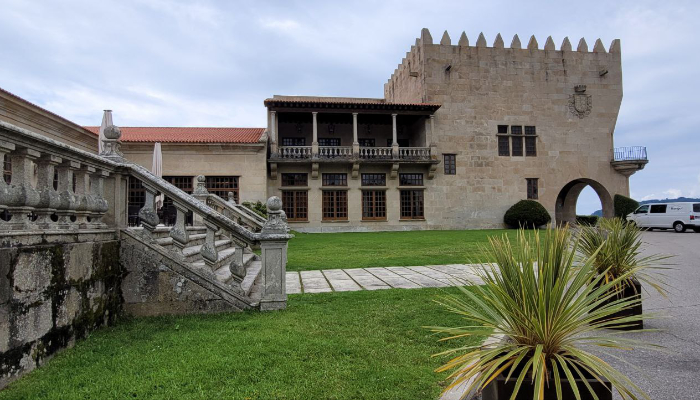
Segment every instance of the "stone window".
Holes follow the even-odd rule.
[[[323,190],[322,195],[322,220],[347,220],[348,213],[347,190]]]
[[[281,178],[282,186],[308,186],[308,174],[304,173],[283,173]]]
[[[363,173],[361,177],[361,182],[362,186],[386,186],[386,174],[382,173]]]
[[[538,198],[538,178],[526,178],[527,186],[527,199],[537,200]]]
[[[305,191],[297,190],[295,191],[282,191],[282,197],[283,209],[287,216],[288,221],[308,221],[308,193]]]
[[[504,125],[498,125],[498,133],[497,137],[498,143],[498,152],[499,156],[537,156],[536,144],[537,138],[535,126],[525,126],[524,131],[525,135],[523,135],[523,126],[517,125],[510,126]]]
[[[209,193],[214,194],[224,199],[228,199],[228,192],[233,192],[235,201],[239,202],[239,176],[206,176],[205,184]]]
[[[128,205],[127,209],[128,217],[128,226],[138,226],[140,222],[138,215],[139,211],[145,205],[145,191],[140,180],[130,176],[128,179],[128,191],[127,195]]]
[[[423,186],[423,173],[400,173],[399,176],[399,186]]]
[[[10,184],[11,182],[11,178],[12,168],[10,156],[7,154],[4,155],[3,166],[3,178],[6,184]]]
[[[362,220],[386,220],[386,192],[383,190],[362,190]]]
[[[319,146],[340,146],[341,144],[340,138],[319,138],[318,141]]]
[[[282,146],[304,146],[306,145],[305,138],[301,137],[285,137],[283,138],[282,139]]]
[[[374,138],[359,138],[358,141],[360,147],[374,147],[376,146],[376,142]]]
[[[347,174],[343,173],[322,173],[322,186],[347,186]]]
[[[402,220],[419,219],[424,219],[424,195],[423,190],[400,190],[400,217]]]
[[[533,126],[525,126],[525,156],[536,156],[537,154],[536,143],[537,139],[536,134],[536,128]]]
[[[193,176],[164,176],[163,179],[174,186],[188,194],[191,194],[193,190]],[[173,203],[172,199],[166,196],[163,203],[163,206],[160,211],[162,215],[162,222],[167,226],[174,225],[177,217],[177,211]],[[192,224],[192,212],[188,211],[185,219],[186,224]],[[229,198],[226,195],[224,199]]]
[[[444,173],[447,175],[456,175],[456,155],[454,154],[445,154],[443,155]]]

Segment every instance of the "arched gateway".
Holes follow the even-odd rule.
[[[597,194],[600,200],[602,207],[603,217],[610,218],[614,216],[614,209],[612,196],[604,186],[595,180],[584,178],[579,178],[568,183],[562,188],[557,197],[555,211],[555,217],[557,225],[561,225],[567,223],[574,223],[576,219],[576,206],[577,200],[581,192],[585,187],[590,185]]]

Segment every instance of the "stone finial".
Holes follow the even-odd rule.
[[[459,46],[469,46],[469,40],[465,32],[463,31],[459,39],[459,43],[458,41]]]
[[[421,40],[423,44],[433,44],[433,40],[429,30],[427,28],[423,28],[421,31]]]
[[[112,140],[117,140],[121,138],[121,129],[114,125],[109,125],[111,126],[106,127],[104,131],[104,134],[105,138]]]
[[[494,41],[493,46],[495,48],[504,48],[504,42],[500,33],[498,33]]]
[[[451,45],[451,39],[447,31],[448,30],[445,30],[441,39],[440,44],[443,45]]]
[[[268,213],[268,220],[263,225],[261,232],[263,234],[287,233],[288,231],[287,218],[285,213],[282,209],[282,202],[280,198],[276,196],[273,196],[268,199],[266,204]]]
[[[546,41],[545,43],[544,50],[555,50],[555,45],[551,36],[549,36]]]
[[[565,37],[562,43],[560,50],[563,51],[572,51],[572,47],[568,37]]]
[[[103,133],[102,145],[101,151],[99,155],[116,161],[124,161],[123,154],[121,151],[121,130],[116,126],[112,124],[106,127]]]
[[[606,53],[605,47],[604,46],[600,38],[598,38],[595,43],[594,45],[593,52],[596,53]]]
[[[195,195],[208,195],[209,193],[207,189],[206,188],[206,180],[205,176],[199,174],[196,178],[197,183],[195,188],[192,194]]]
[[[485,37],[482,31],[479,35],[479,36],[476,43],[476,47],[487,47],[487,45]]]
[[[609,50],[610,53],[620,53],[621,51],[621,46],[620,39],[614,39],[611,44]]]
[[[515,34],[511,42],[510,48],[515,49],[520,49],[522,48],[520,40],[517,34]]]
[[[581,38],[578,45],[577,50],[579,52],[588,52],[588,46],[586,41],[585,38]]]
[[[234,193],[231,191],[227,192],[228,202],[234,205],[236,205]]]
[[[538,43],[534,35],[532,35],[528,43],[528,47],[527,48],[531,50],[537,50],[538,48]]]

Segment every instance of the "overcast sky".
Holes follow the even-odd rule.
[[[622,40],[624,97],[615,135],[615,146],[647,145],[650,164],[631,178],[632,196],[639,199],[700,195],[700,87],[697,25],[700,18],[700,1],[576,1],[565,2],[447,1],[177,1],[155,0],[133,1],[54,1],[0,0],[0,87],[82,125],[99,125],[103,108],[113,109],[115,125],[133,126],[265,126],[264,99],[274,94],[383,97],[383,85],[424,26],[430,29],[436,42],[447,29],[455,43],[463,30],[473,42],[482,31],[490,45],[499,31],[507,44],[516,32],[525,44],[533,33],[541,45],[550,34],[558,45],[566,35],[574,45],[584,36],[590,48],[598,37],[607,47],[614,37]],[[579,200],[578,213],[589,213],[601,207],[592,190],[586,190]]]

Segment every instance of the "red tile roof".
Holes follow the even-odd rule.
[[[260,140],[265,128],[241,128],[219,127],[120,127],[122,134],[121,140],[125,142],[155,142],[188,143],[256,143]],[[99,133],[99,126],[86,126],[85,128],[89,130],[95,134]]]

